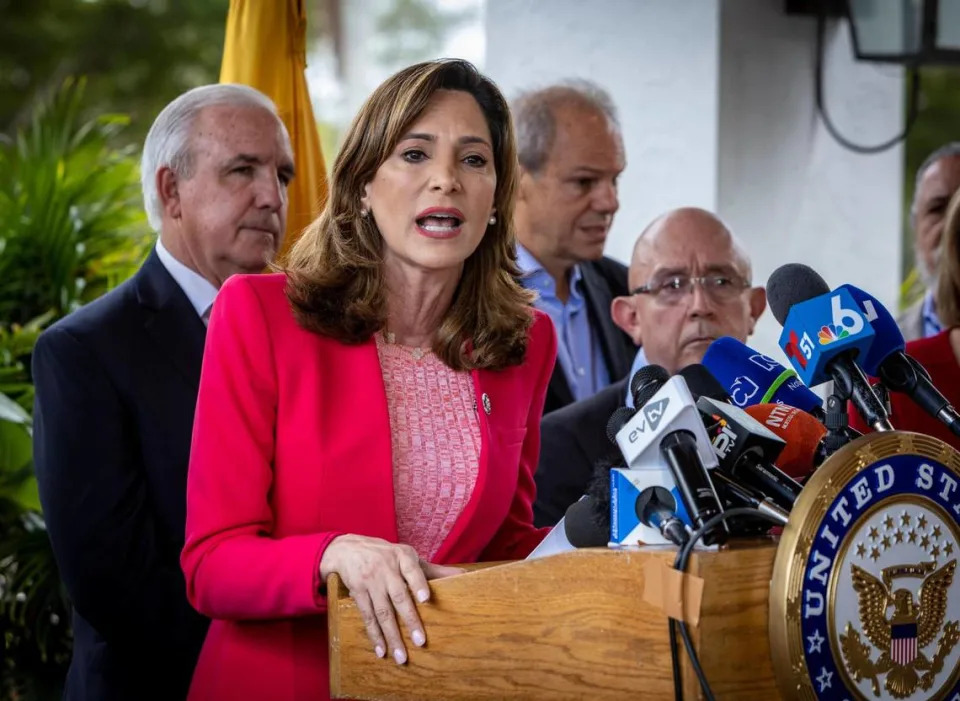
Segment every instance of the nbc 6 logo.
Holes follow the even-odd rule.
[[[852,336],[861,332],[864,327],[864,319],[862,315],[856,311],[845,308],[841,306],[841,300],[839,295],[831,296],[832,324],[838,329],[843,328]]]
[[[874,306],[873,301],[869,299],[866,299],[861,302],[866,320],[872,323],[878,319],[879,315]]]

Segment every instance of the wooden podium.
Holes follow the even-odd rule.
[[[432,582],[432,601],[418,607],[428,638],[426,648],[416,648],[406,636],[409,662],[402,666],[374,656],[355,604],[334,574],[328,583],[331,692],[334,697],[383,700],[590,699],[674,699],[666,611],[684,592],[685,617],[696,614],[691,588],[663,585],[676,553],[671,549],[651,547],[637,550],[585,549],[536,560],[481,567],[459,576]],[[768,645],[768,593],[776,548],[774,540],[737,543],[721,551],[695,553],[688,572],[704,580],[698,622],[690,628],[705,673],[717,698],[766,700],[779,698]],[[684,698],[701,698],[700,688],[685,655],[682,651]]]

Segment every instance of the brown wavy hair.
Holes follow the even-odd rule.
[[[937,286],[935,299],[937,312],[944,329],[960,325],[960,190],[952,196],[947,207],[941,241],[941,253],[937,268]]]
[[[488,227],[478,247],[464,263],[463,272],[449,308],[441,323],[432,349],[445,364],[458,371],[476,368],[497,369],[521,363],[525,354],[533,295],[520,285],[512,220],[518,175],[515,139],[508,105],[496,85],[464,60],[439,60],[412,65],[389,78],[372,93],[351,124],[333,167],[327,207],[294,245],[281,269],[287,273],[286,293],[299,323],[306,329],[353,344],[366,341],[386,324],[386,287],[383,272],[383,239],[372,217],[361,217],[361,197],[363,190],[438,89],[457,90],[471,94],[480,106],[491,134],[497,180],[494,196],[496,223]]]

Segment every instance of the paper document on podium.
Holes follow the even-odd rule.
[[[569,541],[565,533],[565,516],[551,530],[539,545],[528,555],[526,559],[530,560],[571,551],[576,549]]]

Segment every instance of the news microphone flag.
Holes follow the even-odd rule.
[[[762,354],[733,337],[722,337],[715,340],[708,348],[703,359],[703,364],[728,391],[731,403],[743,408],[757,404],[773,402],[797,407],[810,412],[822,410],[822,400],[805,386],[794,369],[788,369],[768,356]]]
[[[879,377],[879,365],[891,354],[905,349],[905,342],[901,331],[896,321],[887,309],[870,294],[850,284],[845,284],[838,287],[836,291],[843,290],[849,293],[856,303],[858,308],[873,329],[875,334],[874,339],[868,351],[856,359],[865,373],[874,377]]]
[[[641,523],[635,507],[637,498],[645,488],[660,486],[670,491],[677,505],[677,516],[688,526],[693,526],[693,520],[686,510],[674,476],[667,467],[659,446],[667,435],[677,431],[687,431],[695,437],[697,453],[703,466],[709,469],[718,466],[718,459],[713,449],[698,408],[684,378],[678,375],[662,383],[659,388],[615,435],[616,442],[625,461],[626,469],[613,469],[610,473],[611,503],[611,545],[644,543],[657,544],[669,542],[655,529]]]
[[[640,494],[646,489],[653,487],[662,487],[669,491],[674,501],[676,516],[687,526],[693,528],[693,523],[683,504],[683,500],[671,474],[667,467],[638,470],[615,468],[610,471],[611,491],[610,546],[661,545],[672,544],[658,530],[641,522],[636,506]]]
[[[654,394],[616,434],[616,441],[628,469],[660,469],[663,465],[663,459],[660,453],[659,445],[662,438],[669,433],[681,429],[689,431],[697,438],[697,451],[705,468],[715,468],[718,463],[695,402],[683,377],[673,376]]]
[[[827,370],[828,363],[836,357],[854,351],[858,358],[865,356],[873,342],[875,333],[848,290],[838,289],[793,305],[788,312],[779,341],[780,346],[803,382],[810,388],[832,379]]]

